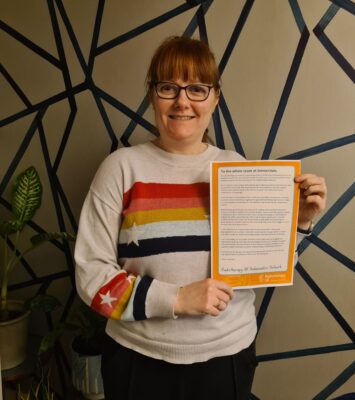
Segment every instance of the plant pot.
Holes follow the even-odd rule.
[[[101,373],[101,354],[97,355],[87,355],[78,353],[74,350],[72,344],[72,381],[75,389],[81,392],[85,398],[95,400],[104,399],[104,394],[103,383]]]
[[[4,370],[13,368],[21,364],[25,360],[27,347],[28,329],[30,310],[24,312],[24,304],[22,301],[8,300],[8,308],[10,312],[20,312],[21,315],[8,321],[0,322],[0,345],[1,365],[1,369]]]

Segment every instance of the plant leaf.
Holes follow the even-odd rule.
[[[9,220],[11,221],[0,220],[0,235],[3,236],[7,236],[16,232],[20,229],[21,225],[18,221]]]
[[[39,245],[45,242],[52,240],[58,240],[60,239],[69,241],[73,241],[76,239],[75,235],[65,232],[42,232],[44,233],[37,234],[31,237],[31,241],[32,245]]]
[[[12,200],[11,202],[12,206],[12,211],[19,224],[21,230],[26,222],[32,219],[36,211],[41,206],[42,188],[39,176],[35,168],[31,166],[21,173],[16,179],[13,187]]]
[[[58,299],[53,296],[45,294],[39,294],[32,298],[27,301],[26,302],[25,306],[26,306],[30,309],[35,311],[46,312],[51,312],[62,305],[59,301]]]
[[[48,333],[42,338],[38,352],[38,356],[53,348],[57,342],[64,332],[65,328],[65,323],[59,323],[54,329],[54,330]]]

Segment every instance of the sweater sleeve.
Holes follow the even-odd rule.
[[[75,277],[77,291],[82,300],[97,312],[111,319],[132,321],[155,317],[174,318],[173,306],[178,289],[178,285],[157,281],[151,277],[138,275],[128,267],[118,264],[117,244],[121,219],[120,198],[120,192],[110,180],[113,173],[106,175],[107,167],[103,166],[98,172],[82,207],[74,255],[76,264]],[[115,197],[116,203],[112,202]]]

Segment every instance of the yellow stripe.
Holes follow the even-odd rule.
[[[170,221],[195,220],[206,220],[206,215],[209,212],[204,208],[192,208],[182,209],[163,209],[157,210],[139,211],[131,213],[125,216],[122,225],[121,229],[125,229],[130,228],[133,224],[140,225],[157,222]]]
[[[130,297],[132,293],[134,282],[136,278],[132,278],[130,284],[126,289],[122,295],[119,301],[112,312],[110,318],[115,320],[119,320],[127,305]]]

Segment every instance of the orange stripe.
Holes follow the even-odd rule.
[[[131,279],[131,280],[129,285],[122,294],[120,299],[116,305],[115,305],[114,309],[111,314],[111,318],[116,320],[120,319],[121,316],[127,305],[133,290],[134,283],[136,278]]]
[[[130,228],[133,224],[140,225],[157,222],[170,221],[197,220],[206,220],[209,213],[208,209],[202,208],[189,208],[183,209],[165,209],[141,211],[133,212],[125,216],[122,224],[121,229],[125,229]]]
[[[184,208],[209,208],[209,197],[199,198],[195,197],[193,198],[172,198],[150,199],[143,199],[141,198],[132,200],[127,209],[123,210],[123,214],[126,215],[132,212],[150,210],[161,209]]]

